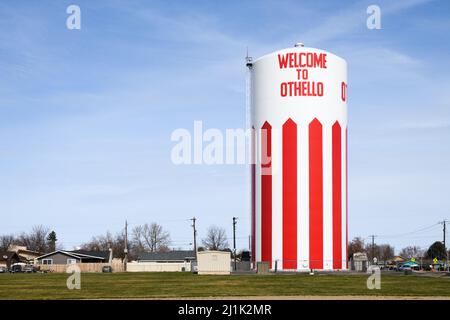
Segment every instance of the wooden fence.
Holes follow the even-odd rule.
[[[191,271],[191,264],[187,262],[177,263],[172,262],[170,263],[145,262],[144,262],[132,262],[127,264],[127,272],[180,272],[184,271],[189,272]]]
[[[48,271],[58,273],[65,273],[68,266],[74,265],[78,267],[82,273],[86,273],[91,272],[93,273],[98,272],[102,272],[102,268],[105,266],[111,266],[113,272],[124,272],[124,267],[123,263],[119,262],[113,262],[111,263],[88,263],[66,264],[62,264],[42,265],[38,265],[41,271]]]

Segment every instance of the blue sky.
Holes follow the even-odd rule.
[[[205,128],[237,128],[245,126],[245,48],[255,57],[301,42],[336,53],[347,60],[349,68],[349,237],[379,234],[378,242],[390,242],[398,250],[409,244],[427,246],[443,236],[438,225],[418,234],[401,235],[450,217],[450,64],[449,60],[450,2],[444,1],[407,0],[403,1],[43,1],[2,1],[0,7],[0,233],[15,233],[29,230],[34,224],[43,224],[55,229],[62,244],[68,249],[107,231],[119,232],[127,218],[131,226],[156,220],[171,232],[174,246],[189,248],[192,232],[188,219],[194,215],[198,218],[199,236],[203,237],[209,225],[225,226],[231,238],[231,216],[239,216],[238,244],[242,249],[248,245],[249,217],[245,166],[174,166],[170,160],[171,132],[178,128],[192,129],[194,120],[202,120]],[[381,7],[382,30],[370,30],[366,28],[367,8],[372,3]],[[66,7],[75,3],[81,7],[81,30],[68,30]]]

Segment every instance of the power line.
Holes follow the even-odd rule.
[[[406,236],[413,234],[421,233],[422,232],[429,231],[433,228],[436,228],[439,224],[440,223],[435,223],[435,224],[425,227],[412,231],[404,233],[389,235],[380,235],[377,237],[382,238],[396,238]]]

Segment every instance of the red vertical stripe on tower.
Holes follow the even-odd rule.
[[[345,245],[346,251],[346,258],[345,256],[346,262],[346,267],[348,270],[348,136],[347,131],[348,127],[346,127],[345,138],[346,140],[345,145],[345,149],[346,173],[346,207],[346,247]]]
[[[323,162],[322,139],[322,124],[315,118],[309,125],[309,225],[309,246],[310,268],[313,269],[323,269]]]
[[[297,125],[292,119],[288,119],[283,126],[282,131],[283,138],[282,143],[282,171],[283,205],[283,269],[297,269]]]
[[[269,268],[272,268],[272,170],[271,153],[272,149],[271,132],[272,126],[267,122],[265,122],[261,131],[261,247],[262,261],[269,262]]]
[[[254,263],[256,260],[256,250],[255,246],[256,226],[256,159],[255,154],[256,156],[255,150],[256,148],[255,129],[256,128],[252,127],[252,139],[251,144],[252,142],[251,153],[251,192],[251,231],[251,259]]]
[[[333,235],[333,269],[342,269],[342,157],[341,134],[341,125],[336,121],[332,128],[332,199]]]

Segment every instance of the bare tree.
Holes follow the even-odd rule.
[[[376,258],[380,261],[386,261],[394,257],[394,248],[392,247],[388,244],[379,244],[381,245],[375,244],[374,243],[373,248],[371,242],[365,246],[364,250],[367,254],[369,259],[371,261],[375,258]]]
[[[388,244],[382,244],[380,245],[379,246],[379,259],[381,259],[381,261],[387,261],[393,258],[395,254],[394,249],[395,248]]]
[[[360,237],[355,237],[348,245],[348,253],[349,257],[347,258],[352,258],[354,253],[363,252],[365,252],[364,244],[364,240]]]
[[[147,250],[153,252],[157,251],[159,252],[168,250],[168,246],[170,243],[170,236],[168,232],[164,231],[162,227],[155,223],[149,224],[145,224],[141,226],[136,226],[131,233],[131,240],[129,243],[129,248],[128,258],[132,259],[136,259],[138,254]],[[83,244],[79,247],[83,250],[92,251],[105,251],[112,249],[114,257],[124,258],[125,238],[123,231],[114,235],[109,231],[104,235],[95,236],[88,242]]]
[[[112,246],[114,241],[113,236],[108,230],[105,235],[93,236],[90,242],[85,243],[81,245],[81,249],[91,251],[103,251],[107,250]]]
[[[144,252],[145,251],[144,234],[143,226],[140,225],[133,228],[131,233],[132,237],[132,241],[131,242],[133,250],[137,252],[138,253]]]
[[[146,251],[155,252],[167,251],[171,241],[169,232],[165,231],[162,226],[156,223],[149,224],[145,224],[140,226],[136,226],[132,231],[132,239],[133,249],[138,252]]]
[[[15,244],[16,239],[15,239],[14,235],[10,234],[11,235],[1,235],[0,238],[0,251],[7,251],[10,246],[11,245]]]
[[[202,241],[203,246],[210,250],[223,250],[228,247],[228,242],[226,236],[226,232],[224,228],[221,228],[216,226],[212,226],[208,229],[207,234],[207,236]]]
[[[47,237],[50,230],[49,228],[42,225],[35,225],[30,233],[23,233],[18,236],[16,243],[19,245],[26,246],[28,250],[44,253],[48,252],[49,250],[47,241]]]
[[[92,251],[107,251],[112,248],[114,258],[115,257],[124,258],[124,252],[125,238],[123,233],[118,233],[115,235],[108,231],[105,235],[94,236],[89,242],[83,244],[79,247],[83,250]]]
[[[423,251],[420,247],[414,246],[407,246],[400,251],[400,256],[405,259],[418,258],[422,257],[424,254],[424,249]]]

